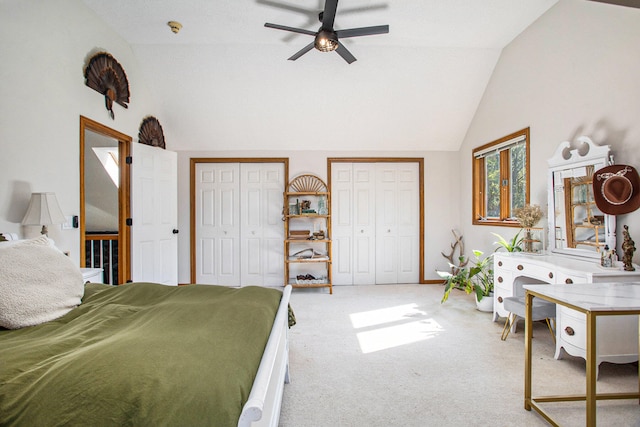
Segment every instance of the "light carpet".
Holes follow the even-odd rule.
[[[440,304],[443,288],[439,285],[371,285],[334,287],[334,295],[329,295],[326,289],[295,289],[290,300],[298,322],[290,331],[290,359],[291,383],[285,385],[280,424],[285,427],[364,426],[547,426],[547,422],[534,411],[526,411],[523,406],[524,380],[524,322],[520,321],[517,332],[504,341],[500,340],[504,319],[492,323],[492,314],[477,311],[472,296],[455,291],[446,303]],[[554,342],[544,323],[535,323],[534,328],[533,355],[533,395],[585,393],[585,364],[583,359],[565,355],[562,360],[554,359]],[[597,392],[619,392],[638,390],[638,364],[616,364],[602,363],[600,369]],[[640,426],[640,406],[636,400],[598,401],[598,426]],[[586,420],[584,402],[548,403],[545,408],[563,426],[584,426]]]

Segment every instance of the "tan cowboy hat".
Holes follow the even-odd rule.
[[[597,206],[602,212],[606,214],[617,215],[626,214],[636,210],[640,207],[640,177],[636,169],[628,165],[619,165],[615,164],[598,170],[594,174],[593,185],[594,199]]]

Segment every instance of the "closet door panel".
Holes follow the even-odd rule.
[[[196,255],[196,283],[205,284],[238,285],[240,278],[240,264],[239,237],[240,233],[239,214],[239,169],[238,164],[214,163],[198,163],[196,167],[196,247],[201,249]]]
[[[331,189],[332,217],[332,236],[328,236],[332,239],[332,280],[334,285],[348,285],[353,283],[353,266],[352,256],[353,232],[354,228],[353,219],[353,204],[352,200],[353,186],[352,178],[353,174],[353,165],[349,163],[337,163],[332,166]]]
[[[260,164],[244,164],[259,166],[261,179],[261,209],[263,213],[261,225],[262,232],[261,243],[261,270],[263,286],[282,286],[284,279],[284,256],[283,252],[284,226],[282,219],[282,197],[285,187],[284,164],[280,163],[262,163]]]
[[[374,165],[369,163],[354,163],[353,168],[353,199],[354,203],[353,214],[354,221],[353,226],[354,245],[353,250],[353,284],[376,284],[375,260],[376,236],[376,214],[375,171]]]
[[[397,181],[397,165],[393,163],[377,163],[376,168],[376,279],[376,284],[388,284],[397,283],[397,261],[398,257],[397,246],[397,213],[400,206],[398,206]]]
[[[283,268],[282,241],[284,237],[281,216],[282,193],[284,188],[284,165],[275,163],[240,163],[241,181],[241,246],[242,250],[241,267],[241,279],[240,283],[244,286],[249,285],[278,285],[282,283],[284,275]],[[275,241],[279,243],[276,250]]]
[[[419,199],[419,169],[417,163],[399,163],[397,176],[398,214],[397,230],[398,246],[398,256],[397,279],[397,283],[419,283],[419,236],[420,232],[419,219],[420,214]]]

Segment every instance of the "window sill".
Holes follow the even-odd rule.
[[[479,225],[496,226],[513,227],[522,228],[519,222],[511,220],[488,219],[473,219],[473,225]]]

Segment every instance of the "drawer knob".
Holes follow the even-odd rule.
[[[503,279],[500,275],[497,279],[497,280],[499,283],[503,283]]]
[[[565,281],[566,284],[573,284],[573,280],[571,278],[567,278]]]
[[[497,299],[499,303],[502,303],[503,301],[503,299],[500,295]]]
[[[565,329],[565,332],[570,336],[574,336],[575,334],[575,333],[574,329],[569,326],[568,325]]]
[[[554,277],[553,272],[549,272],[548,277],[552,279]]]
[[[502,261],[499,261],[498,264],[498,266],[502,266],[503,265]]]
[[[518,265],[517,268],[519,270],[523,270],[524,269],[523,265]]]

